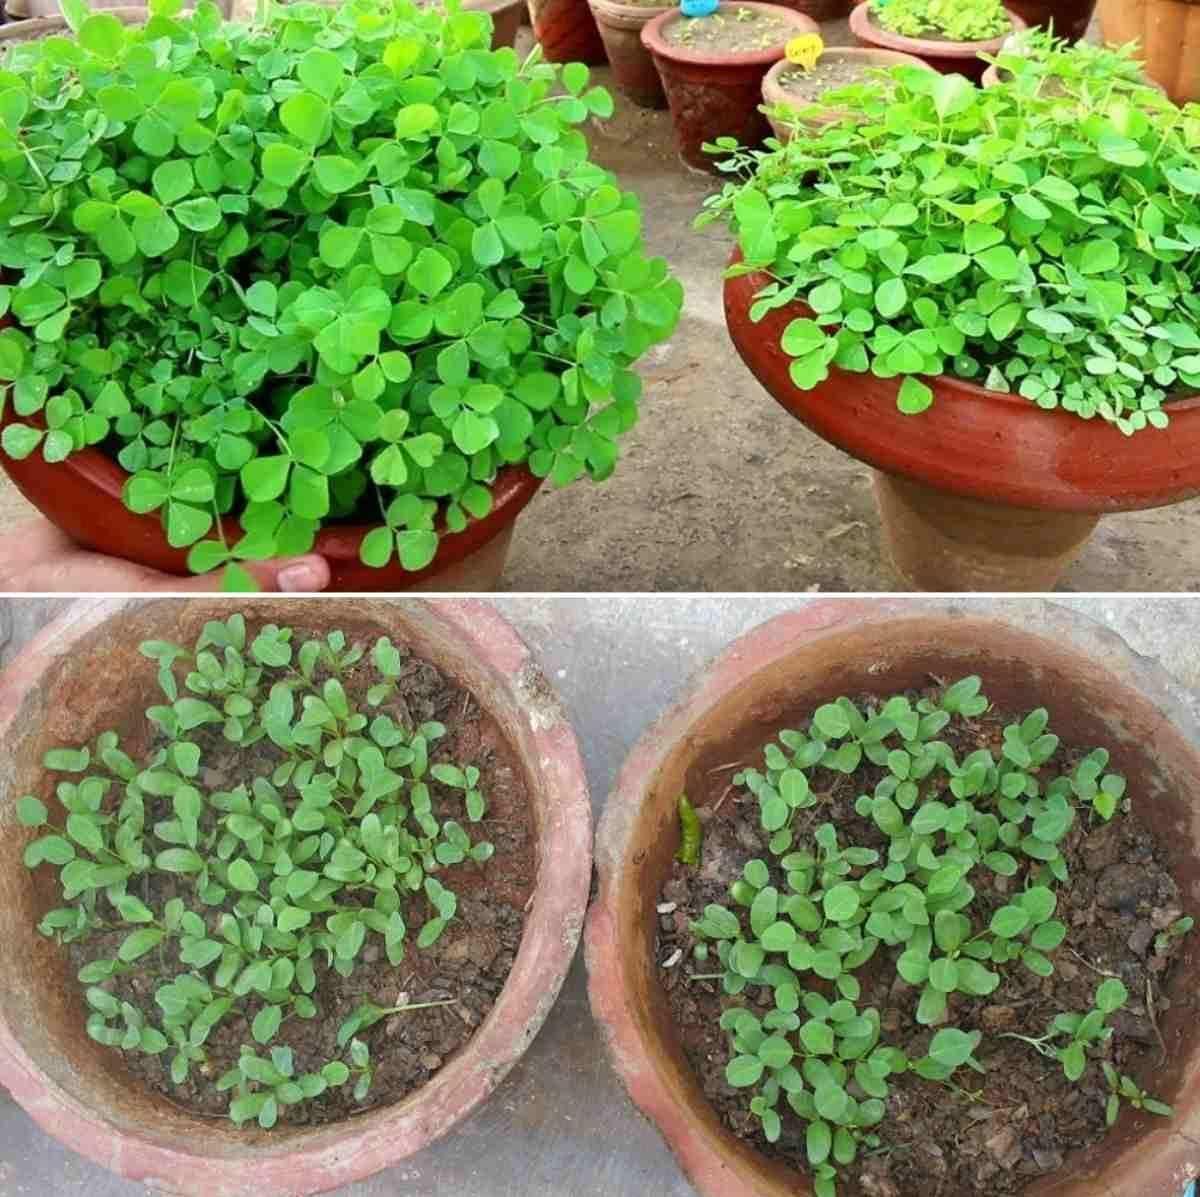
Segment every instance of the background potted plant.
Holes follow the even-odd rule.
[[[0,336],[0,374],[12,383],[0,458],[26,496],[84,544],[178,572],[313,548],[334,558],[335,585],[392,589],[431,578],[505,532],[544,476],[558,484],[612,473],[618,436],[634,422],[640,385],[630,364],[677,322],[682,293],[662,262],[642,255],[638,202],[589,160],[577,124],[612,111],[608,93],[589,86],[586,66],[557,68],[488,49],[492,28],[485,14],[362,1],[340,7],[274,7],[262,25],[225,25],[211,4],[180,17],[165,3],[138,29],[69,4],[78,42],[32,42],[13,50],[14,89],[32,113],[10,148],[8,328]],[[176,77],[153,85],[178,101],[169,120],[135,95],[144,41],[167,38]],[[210,100],[218,59],[239,47],[239,99]],[[305,49],[323,28],[359,48],[354,71],[324,49]],[[38,104],[81,69],[86,81],[62,107]],[[383,88],[378,69],[389,39],[409,48],[391,52],[394,82]],[[279,106],[253,101],[286,81],[292,94]],[[82,119],[93,133],[72,143],[62,129]],[[54,214],[34,235],[29,220],[49,202]],[[98,196],[92,181],[106,170],[118,171]],[[519,81],[519,106],[504,98]]]
[[[666,98],[658,70],[641,37],[641,31],[649,21],[672,7],[658,2],[638,3],[633,0],[589,0],[589,5],[603,41],[615,86],[634,103],[645,108],[666,108]]]
[[[850,29],[861,45],[893,50],[922,58],[937,70],[946,73],[960,73],[976,81],[980,79],[987,65],[978,55],[998,52],[1005,36],[1025,27],[1025,22],[999,0],[867,0],[855,6],[850,17]]]
[[[776,136],[782,140],[789,139],[797,125],[823,125],[854,117],[853,110],[838,108],[836,93],[864,79],[877,77],[876,72],[903,65],[929,70],[933,69],[921,59],[897,52],[863,47],[822,47],[811,58],[803,62],[791,55],[770,68],[763,80],[762,93],[768,119]]]
[[[590,808],[574,735],[525,646],[495,611],[481,603],[286,602],[265,598],[243,620],[227,600],[83,602],[42,633],[0,680],[7,771],[2,794],[5,980],[0,985],[0,1079],[50,1135],[126,1177],[205,1197],[261,1192],[298,1197],[356,1181],[398,1161],[444,1133],[487,1097],[531,1042],[552,1004],[576,949],[590,876]],[[504,885],[490,894],[497,928],[517,928],[509,970],[489,1010],[474,1014],[465,982],[454,995],[462,1012],[421,1003],[430,952],[465,929],[493,871],[511,872],[515,861],[531,895],[505,912]],[[377,1104],[419,1031],[390,1036],[384,1019],[444,1018],[473,1028],[468,1039],[401,1102]],[[392,919],[401,875],[388,828],[403,830],[435,887],[422,887],[441,925]],[[147,1010],[125,987],[147,955],[162,976]],[[454,865],[481,825],[496,842],[494,857]],[[306,847],[295,836],[327,819],[340,827],[336,860],[314,834]],[[394,820],[392,787],[403,773],[416,819]],[[214,1064],[235,1042],[246,1045],[235,1077],[218,1077]],[[367,987],[342,1007],[331,1003],[340,978],[361,976]],[[362,1113],[342,1117],[334,1093],[361,1089]],[[481,799],[496,806],[490,821],[466,831]],[[347,880],[376,890],[365,904],[341,892]],[[325,744],[317,766],[297,746],[317,735]],[[240,785],[219,781],[231,760],[241,762]],[[440,825],[436,846],[419,844],[430,820]],[[70,892],[65,903],[54,880],[58,860]],[[174,893],[154,882],[157,869],[175,877]],[[337,1036],[309,1031],[344,1017]],[[350,790],[360,791],[355,813],[339,807]],[[325,936],[310,956],[298,939]],[[147,705],[162,735],[147,734]],[[346,733],[361,718],[363,736]]]
[[[901,71],[887,85],[861,84],[855,102],[871,119],[834,125],[774,151],[742,156],[736,164],[754,175],[710,200],[700,222],[729,218],[740,245],[726,281],[726,317],[735,347],[772,396],[819,434],[874,467],[887,547],[907,583],[926,589],[1046,589],[1053,584],[1104,513],[1179,502],[1200,492],[1200,402],[1186,396],[1200,384],[1200,322],[1187,241],[1200,193],[1191,132],[1168,101],[1154,90],[1107,99],[1102,115],[1009,85],[976,90],[962,78]],[[968,145],[981,132],[1006,138],[1005,158],[948,167],[945,145]],[[892,172],[888,151],[901,143],[914,171]],[[1130,228],[1121,213],[1134,202],[1150,230]]]
[[[1200,41],[1200,7],[1189,0],[1101,0],[1098,10],[1102,34],[1107,44],[1118,45],[1137,42],[1138,56],[1144,60],[1147,76],[1163,86],[1172,100],[1182,103],[1200,98],[1200,73],[1196,68],[1194,48]]]
[[[606,49],[588,0],[526,0],[535,36],[547,61],[562,63],[578,62],[595,65],[606,62]]]
[[[747,0],[742,3],[721,3],[709,15],[690,17],[675,8],[662,13],[644,26],[641,36],[662,78],[681,158],[689,167],[717,171],[717,157],[704,151],[704,144],[714,144],[726,152],[737,144],[756,145],[769,133],[769,125],[759,109],[763,77],[770,66],[784,57],[786,42],[800,35],[818,33],[818,24],[807,16],[779,5]]]
[[[1163,993],[1157,1019],[1168,1063],[1160,1067],[1158,1043],[1135,1049],[1137,1079],[1116,1088],[1138,1095],[1133,1109],[1118,1095],[1116,1131],[1104,1132],[1110,1102],[1108,1012],[1121,997],[1145,1010],[1146,994],[1087,971],[1066,952],[1053,984],[1078,984],[1080,1000],[1098,1004],[1079,1047],[1058,1036],[1071,1072],[1046,1059],[1047,1085],[1081,1111],[1090,1147],[1066,1163],[1046,1150],[1049,1117],[1026,1135],[1019,1130],[1041,1105],[995,1099],[1013,1080],[1000,1062],[1036,1049],[997,1036],[1017,1010],[992,1008],[969,1033],[954,1028],[953,1015],[988,1002],[956,991],[947,1001],[951,1022],[930,1019],[922,1038],[928,1054],[903,1076],[885,1045],[932,982],[910,971],[921,951],[906,960],[883,1023],[861,1008],[885,960],[874,960],[858,979],[828,966],[864,934],[888,961],[895,926],[876,916],[869,886],[888,879],[845,836],[813,844],[816,824],[852,813],[858,787],[836,785],[880,753],[870,738],[895,723],[947,718],[941,700],[893,702],[889,713],[856,723],[869,743],[858,744],[842,694],[926,693],[931,679],[978,674],[999,711],[1016,711],[1038,702],[1065,745],[1106,745],[1139,817],[1152,829],[1171,915],[1200,901],[1198,821],[1193,796],[1200,772],[1190,713],[1174,700],[1161,672],[1069,611],[1054,611],[1045,636],[949,610],[850,601],[819,603],[772,620],[737,640],[647,732],[628,755],[596,834],[598,886],[585,933],[590,999],[614,1064],[633,1101],[657,1125],[691,1182],[704,1197],[781,1197],[801,1191],[828,1197],[847,1188],[910,1197],[925,1190],[931,1171],[954,1182],[956,1192],[992,1192],[999,1175],[1041,1191],[1084,1197],[1100,1189],[1125,1197],[1176,1192],[1193,1167],[1192,1129],[1200,1118],[1200,1034],[1179,1002],[1189,990],[1193,943],[1162,945],[1182,965],[1157,973],[1122,942],[1110,961]],[[1041,932],[1047,894],[1063,899],[1062,883],[1023,880],[1043,866],[1004,852],[991,861],[1004,871],[1016,863],[1009,896],[982,923],[961,968],[968,988],[997,989],[975,969],[982,940],[1010,931],[1004,965],[989,949],[987,973],[1027,974],[1030,1000],[1036,1002],[1046,954],[1021,938],[1035,918],[1039,943],[1060,940],[1065,924]],[[965,776],[923,815],[925,772],[905,785],[881,763],[880,790],[866,800],[885,823],[919,817],[916,842],[956,803],[960,819],[973,804]],[[928,1149],[908,1135],[931,1108],[973,1125],[962,1137],[988,1140],[975,1157],[960,1159],[949,1136]],[[748,864],[734,894],[722,893],[716,879],[768,840],[793,839],[786,881],[760,858]],[[1072,824],[1072,842],[1088,834],[1089,850],[1120,837],[1121,813],[1108,825],[1086,799]],[[894,1137],[877,1094],[898,1084],[909,1126]],[[1080,792],[1122,800],[1096,757],[1094,782],[1080,778]],[[1104,920],[1129,931],[1150,907],[1139,898]],[[937,945],[952,943],[960,922],[948,908],[937,922]],[[1006,736],[1006,752],[1040,741],[1024,723]],[[804,962],[805,927],[820,929],[823,946]],[[942,697],[979,703],[978,679]],[[711,1076],[706,1052],[730,1057],[725,1076]],[[722,1028],[710,1021],[714,993],[727,995]],[[826,772],[808,789],[803,770],[819,757]],[[969,769],[986,790],[989,770],[978,753]],[[874,1039],[885,1044],[855,1057],[850,1039]],[[713,905],[695,920],[691,895],[703,891]],[[902,850],[887,868],[908,871],[913,858]],[[867,894],[851,914],[859,879],[869,875]],[[720,936],[745,922],[741,945]],[[912,914],[929,892],[914,884]],[[703,1023],[678,1020],[690,1003]],[[680,820],[681,792],[696,814]],[[1008,756],[990,774],[1014,771]],[[854,1077],[852,1099],[837,1076]],[[768,986],[757,970],[770,957]],[[680,950],[689,937],[704,954]],[[1058,748],[1052,735],[1036,751]],[[908,1149],[888,1152],[898,1136]]]
[[[1088,107],[1110,96],[1114,89],[1134,99],[1148,87],[1166,92],[1160,85],[1148,79],[1132,45],[1113,47],[1088,43],[1070,44],[1045,29],[1032,27],[1009,37],[982,79],[983,87],[994,86],[1002,80],[1022,80],[1040,94],[1072,97]]]

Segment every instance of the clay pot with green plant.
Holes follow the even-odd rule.
[[[612,112],[611,98],[578,62],[560,69],[490,48],[493,24],[483,12],[422,9],[405,0],[358,0],[339,6],[273,6],[261,23],[226,25],[210,2],[185,15],[163,0],[136,29],[74,1],[64,13],[79,37],[74,59],[42,41],[14,47],[9,62],[36,150],[9,165],[7,327],[0,334],[0,377],[12,384],[0,459],[24,493],[84,545],[178,572],[230,568],[232,585],[248,581],[238,561],[315,551],[335,557],[335,586],[393,589],[428,580],[488,547],[493,583],[504,537],[542,479],[607,478],[617,462],[617,438],[635,422],[640,385],[631,363],[675,327],[682,294],[663,261],[644,256],[637,201],[583,153],[551,151],[581,144],[577,125]],[[145,83],[144,46],[150,39],[173,47],[173,74]],[[239,85],[214,106],[203,100],[233,54]],[[309,45],[326,29],[357,53],[353,70],[331,52]],[[398,86],[380,93],[366,85],[386,56]],[[93,194],[92,179],[108,170],[120,181],[104,199]],[[520,120],[505,95],[519,84],[532,109]],[[294,93],[280,104],[257,103],[286,77]],[[221,131],[247,129],[251,154]],[[84,140],[63,136],[78,125],[97,130]]]
[[[1144,100],[1161,109],[1161,103],[1145,94],[1148,88],[1165,95],[1163,87],[1146,77],[1142,64],[1135,57],[1136,46],[1111,47],[1086,43],[1069,43],[1044,29],[1031,28],[1009,37],[982,78],[983,87],[992,87],[1002,82],[1012,82],[1020,89],[1029,89],[1039,95],[1072,99],[1087,108],[1097,107],[1118,94],[1133,101]]]
[[[763,81],[762,94],[767,116],[775,135],[786,141],[798,127],[821,126],[854,117],[853,111],[839,108],[835,98],[825,99],[827,91],[835,93],[866,78],[875,78],[875,72],[898,66],[908,66],[926,70],[934,69],[921,59],[897,52],[861,47],[826,47],[822,51],[811,70],[785,59],[771,67]]]
[[[1197,68],[1196,47],[1200,45],[1200,6],[1190,0],[1100,0],[1098,11],[1102,36],[1109,45],[1121,45],[1136,41],[1138,57],[1144,61],[1147,76],[1164,87],[1171,99],[1179,104],[1200,99],[1200,72]]]
[[[942,73],[960,73],[975,81],[980,79],[987,65],[980,55],[997,53],[1008,35],[1025,27],[1025,22],[999,0],[885,0],[867,0],[855,7],[850,16],[850,29],[859,44],[908,54],[922,59]]]
[[[710,16],[686,17],[677,8],[663,12],[644,27],[641,36],[659,71],[672,117],[676,143],[682,160],[690,167],[716,172],[718,160],[739,144],[756,145],[769,135],[770,127],[760,110],[762,81],[769,67],[784,58],[786,42],[797,36],[818,31],[817,22],[791,9],[752,0],[736,3],[725,0]],[[704,146],[713,145],[718,152],[709,154]]]
[[[1077,613],[1045,606],[1037,635],[1013,623],[935,607],[832,600],[782,615],[736,640],[634,746],[605,805],[596,843],[597,889],[585,930],[590,1000],[617,1073],[702,1197],[833,1197],[850,1192],[922,1197],[934,1170],[958,1197],[991,1197],[997,1187],[1062,1197],[1176,1195],[1195,1168],[1195,1139],[1200,1126],[1200,1030],[1191,1015],[1195,913],[1200,907],[1200,763],[1193,717],[1162,671]]]
[[[265,599],[241,612],[227,600],[88,600],[48,627],[0,677],[1,892],[0,1080],[49,1134],[121,1175],[190,1197],[305,1197],[373,1175],[443,1135],[487,1097],[528,1046],[550,1009],[575,951],[590,879],[590,805],[575,739],[550,688],[511,627],[486,604]]]
[[[734,162],[744,178],[708,201],[700,223],[727,218],[739,240],[724,286],[726,318],[736,349],[773,397],[820,435],[874,467],[885,542],[896,569],[908,585],[931,590],[1042,590],[1051,588],[1104,514],[1181,502],[1200,493],[1200,317],[1191,232],[1200,227],[1200,180],[1188,135],[1166,97],[1144,88],[1136,107],[1116,93],[1101,107],[1123,132],[1118,143],[1093,111],[1013,85],[977,90],[961,77],[912,72],[861,85],[845,100],[872,119],[831,125],[773,151],[743,153]],[[1000,158],[964,173],[945,167],[947,149],[1019,121],[1026,138],[1020,161]],[[917,172],[890,172],[891,150],[925,165],[937,179],[932,196]],[[1151,228],[1131,229],[1119,215],[1131,204],[1145,210]],[[845,212],[856,213],[853,237],[845,232]]]

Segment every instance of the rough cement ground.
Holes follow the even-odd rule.
[[[442,1141],[385,1173],[337,1192],[335,1197],[629,1197],[687,1197],[692,1191],[654,1130],[631,1106],[607,1063],[588,1010],[582,961],[577,959],[559,1001],[530,1050],[485,1106]],[[804,597],[538,598],[499,597],[497,604],[530,644],[550,680],[559,689],[577,731],[597,815],[631,746],[701,666],[743,631],[780,612],[812,600]],[[1164,707],[1195,742],[1200,740],[1200,604],[1189,599],[1063,598],[1056,603],[1040,599],[955,599],[955,610],[993,613],[1031,631],[1047,630],[1059,607],[1071,607],[1123,637],[1165,683]],[[0,1087],[0,1197],[136,1197],[147,1192],[74,1155],[38,1129]],[[70,600],[0,600],[0,664],[4,663]],[[914,598],[914,608],[930,602]]]
[[[882,559],[869,470],[807,431],[768,396],[744,367],[727,337],[721,306],[721,275],[730,243],[718,227],[695,233],[690,224],[704,197],[719,187],[719,181],[685,170],[674,152],[669,114],[638,109],[618,97],[615,118],[591,129],[594,155],[642,198],[649,250],[667,258],[687,289],[684,317],[674,338],[648,355],[639,366],[646,383],[641,423],[624,440],[617,475],[601,487],[585,481],[556,492],[546,487],[519,521],[503,588],[512,591],[888,591],[900,585]],[[1195,501],[1170,508],[1107,518],[1064,580],[1063,589],[1079,591],[1188,591],[1200,588],[1200,539],[1191,536],[1200,505]],[[5,478],[0,483],[0,530],[31,510]],[[849,42],[844,21],[822,30],[830,45]],[[523,29],[519,51],[530,45],[530,32]],[[608,82],[608,68],[596,68],[597,80]]]

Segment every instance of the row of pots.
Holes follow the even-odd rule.
[[[38,787],[43,751],[67,739],[77,742],[141,710],[153,684],[136,649],[143,638],[186,639],[231,610],[230,600],[104,600],[80,604],[36,639],[0,679],[0,829],[0,1080],[40,1125],[64,1143],[121,1174],[190,1197],[299,1197],[360,1179],[400,1161],[451,1129],[486,1098],[528,1046],[554,1002],[578,944],[593,865],[587,786],[572,727],[525,645],[491,606],[477,602],[344,600],[336,621],[355,635],[396,637],[470,690],[503,730],[527,779],[537,830],[537,885],[514,966],[492,1012],[465,1048],[422,1089],[400,1103],[340,1123],[250,1138],[224,1122],[193,1116],[143,1090],[86,1036],[80,998],[61,950],[34,930],[54,895],[21,861],[26,833],[15,824],[15,797]],[[794,716],[838,695],[918,686],[929,676],[984,675],[991,698],[1013,710],[1044,701],[1058,730],[1073,743],[1109,743],[1133,794],[1158,799],[1140,806],[1191,909],[1200,903],[1200,732],[1175,726],[1169,683],[1157,667],[1075,612],[1044,605],[1042,635],[944,606],[836,599],[814,603],[770,621],[741,637],[703,672],[686,697],[649,728],[627,758],[600,822],[594,854],[599,883],[587,918],[586,949],[591,1002],[614,1065],[633,1100],[656,1124],[703,1197],[779,1197],[808,1191],[802,1178],[725,1130],[690,1068],[655,975],[655,903],[678,846],[677,796],[704,793],[703,778],[767,740]],[[1200,1026],[1189,1018],[1188,977],[1181,968],[1167,991],[1174,1000],[1160,1027],[1171,1057],[1154,1079],[1155,1090],[1175,1105],[1171,1120],[1125,1119],[1097,1150],[1037,1184],[1034,1191],[1064,1197],[1167,1195],[1200,1170]],[[327,602],[266,599],[256,606],[258,618],[320,629],[329,623]]]
[[[614,83],[633,103],[650,108],[671,107],[683,156],[690,165],[707,167],[711,159],[696,152],[695,139],[681,123],[685,112],[690,123],[698,125],[696,84],[707,79],[715,86],[713,68],[719,68],[721,80],[728,80],[726,100],[731,124],[720,132],[738,137],[741,111],[736,92],[742,76],[783,59],[783,43],[749,54],[704,55],[679,46],[663,37],[666,25],[680,19],[675,5],[654,6],[611,0],[587,0],[611,65]],[[891,33],[871,20],[867,3],[857,0],[813,0],[785,0],[775,8],[788,10],[798,17],[793,35],[818,31],[819,23],[849,14],[851,30],[860,46],[917,57],[943,72],[957,71],[979,81],[987,65],[978,55],[999,53],[1003,37],[973,44],[904,37]],[[1072,41],[1084,35],[1096,0],[1024,0],[1009,6],[1015,31],[1030,25],[1052,25]],[[746,132],[766,135],[760,123],[750,122]],[[715,95],[711,101],[700,101],[701,110],[718,104]],[[745,94],[753,95],[755,88],[749,85]]]

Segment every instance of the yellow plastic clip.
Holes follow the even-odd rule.
[[[815,33],[808,33],[796,37],[788,41],[785,47],[785,56],[789,62],[801,67],[806,71],[811,71],[817,63],[825,47],[822,37]]]

